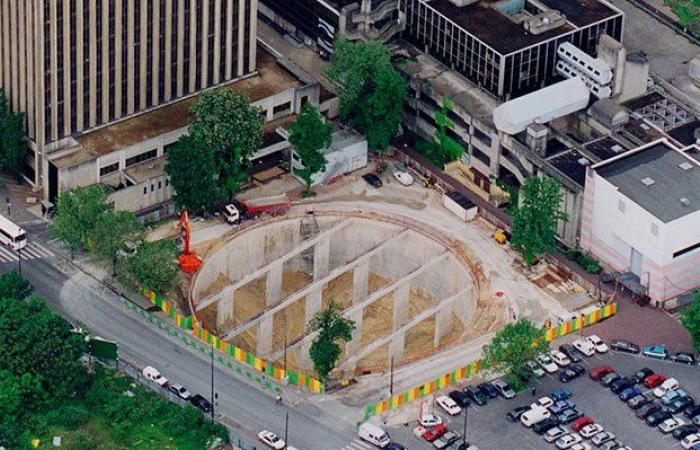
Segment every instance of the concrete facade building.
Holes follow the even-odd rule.
[[[200,91],[253,73],[256,69],[256,42],[257,0],[0,0],[0,84],[8,95],[13,110],[27,112],[26,128],[31,150],[24,175],[35,187],[45,187],[45,196],[52,200],[59,192],[58,168],[51,161],[51,153],[64,147],[65,140],[192,95]]]
[[[661,304],[700,286],[700,162],[689,155],[697,152],[697,148],[680,150],[664,139],[621,154],[607,161],[592,166],[587,170],[581,247],[619,272],[625,272],[643,287],[652,301]]]

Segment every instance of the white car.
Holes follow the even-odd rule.
[[[593,334],[586,337],[586,340],[591,343],[594,347],[596,352],[600,353],[604,353],[608,352],[609,348],[607,344],[599,337],[597,335]]]
[[[419,421],[420,425],[424,427],[429,427],[441,424],[443,423],[443,421],[441,417],[435,414],[424,414],[420,417]]]
[[[696,434],[691,434],[682,439],[681,442],[681,446],[685,449],[692,449],[695,445],[700,443],[700,435]]]
[[[583,427],[580,431],[581,436],[585,438],[590,438],[595,435],[603,431],[604,431],[604,429],[600,424],[596,424],[594,423],[595,424],[590,424]]]
[[[184,400],[186,400],[190,398],[191,397],[191,393],[183,386],[179,384],[173,384],[169,386],[170,390]]]
[[[461,412],[461,408],[450,398],[444,395],[436,397],[436,403],[446,412],[450,415],[459,415]]]
[[[151,366],[146,366],[142,372],[144,376],[149,380],[154,382],[160,386],[163,387],[167,385],[168,381],[165,377],[162,376],[158,370]]]
[[[547,409],[552,405],[554,404],[554,401],[549,397],[544,396],[537,400],[537,402],[531,404],[530,406],[531,408],[535,408],[539,407]]]
[[[414,180],[413,176],[406,172],[402,171],[397,171],[393,173],[394,178],[401,184],[405,186],[409,186],[413,184]]]
[[[576,433],[571,433],[573,434],[568,434],[561,437],[556,441],[556,446],[560,449],[568,449],[574,445],[581,442],[583,438]]]
[[[669,390],[678,389],[679,385],[678,381],[674,378],[667,378],[661,385],[654,389],[653,394],[658,398],[663,397]]]
[[[569,358],[563,353],[559,351],[555,350],[550,352],[550,356],[553,361],[558,365],[561,367],[565,367],[571,364],[571,362]]]
[[[586,339],[578,339],[573,342],[573,346],[582,353],[586,356],[589,357],[594,355],[596,351],[594,346],[591,342]]]
[[[669,418],[660,424],[659,427],[660,430],[665,433],[669,433],[681,426],[686,424],[683,420],[679,418]]]
[[[532,361],[528,361],[524,364],[526,365],[528,369],[530,369],[532,373],[535,377],[540,378],[546,373],[544,371],[536,362]]]
[[[543,436],[543,438],[545,441],[550,443],[555,441],[560,437],[567,433],[564,429],[559,426],[555,426],[547,431]]]
[[[582,442],[575,444],[569,449],[572,450],[592,450],[593,448],[589,443],[585,442]]]
[[[266,430],[262,430],[258,435],[259,440],[268,446],[276,450],[281,450],[285,448],[285,442],[274,433]]]
[[[540,365],[546,372],[551,373],[557,372],[558,368],[557,364],[546,354],[541,354],[537,356],[537,360]]]

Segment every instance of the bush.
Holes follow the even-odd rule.
[[[565,254],[568,259],[573,261],[580,265],[587,272],[592,274],[596,274],[600,273],[602,269],[598,261],[584,252],[577,248],[570,248],[566,250]]]
[[[70,404],[64,406],[57,410],[53,411],[47,419],[49,419],[51,423],[55,424],[70,430],[73,430],[78,428],[89,421],[92,416],[85,406],[81,405],[74,405]]]

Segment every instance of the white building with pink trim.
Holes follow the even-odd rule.
[[[700,163],[697,158],[700,150],[696,147],[679,150],[664,139],[650,143],[589,167],[586,176],[580,244],[582,248],[618,272],[627,273],[643,286],[652,302],[660,306],[671,306],[667,302],[700,286]]]

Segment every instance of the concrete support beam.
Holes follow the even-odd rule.
[[[452,316],[453,308],[449,307],[445,307],[437,311],[435,319],[434,339],[433,348],[439,348],[441,340],[443,336],[451,331],[452,320]]]
[[[330,245],[330,237],[325,235],[325,238],[320,241],[314,246],[313,261],[313,280],[315,281],[320,279],[328,273],[329,267]]]
[[[222,327],[226,323],[233,317],[234,299],[234,291],[231,289],[225,289],[221,291],[221,300],[217,306],[217,329]]]
[[[270,354],[272,350],[273,336],[273,319],[274,318],[270,317],[265,320],[259,323],[257,332],[257,336],[256,343],[257,341],[256,354],[260,357],[265,357]]]
[[[352,334],[352,339],[346,345],[346,351],[347,355],[352,355],[361,350],[361,343],[362,333],[363,319],[364,311],[359,310],[361,311],[357,311],[352,315],[349,318],[354,321],[356,327]]]
[[[401,332],[394,335],[389,343],[389,359],[388,363],[391,364],[391,360],[393,359],[394,363],[397,364],[401,362],[404,356],[405,342],[405,332]]]
[[[322,302],[322,293],[323,287],[319,286],[317,289],[311,292],[306,296],[305,315],[305,324],[309,323],[309,322],[317,312],[321,310]]]
[[[355,304],[367,297],[368,293],[369,272],[370,266],[369,260],[365,260],[364,262],[356,266],[353,272],[353,304]]]
[[[348,219],[337,224],[331,228],[302,243],[294,249],[274,261],[259,268],[232,284],[234,290],[238,289],[250,282],[266,274],[274,265],[279,264],[284,265],[285,262],[300,254],[304,251],[314,246],[319,242],[331,236],[337,232],[347,227],[352,223],[352,219]],[[198,311],[219,300],[215,294],[200,300],[195,307]]]
[[[266,284],[266,305],[269,307],[277,303],[281,300],[284,263],[277,261],[271,265],[267,273]]]
[[[229,339],[243,332],[265,318],[286,307],[320,288],[321,289],[330,281],[335,278],[352,269],[363,262],[368,260],[375,254],[379,252],[384,248],[394,242],[407,236],[409,231],[405,229],[404,231],[377,246],[373,249],[350,262],[329,272],[325,277],[314,282],[302,289],[296,292],[272,308],[268,309],[262,314],[255,318],[237,327],[231,329],[222,334],[222,339]]]
[[[410,291],[411,283],[405,283],[400,286],[394,291],[393,306],[393,326],[392,330],[396,330],[402,326],[407,322],[409,315],[409,305]]]

